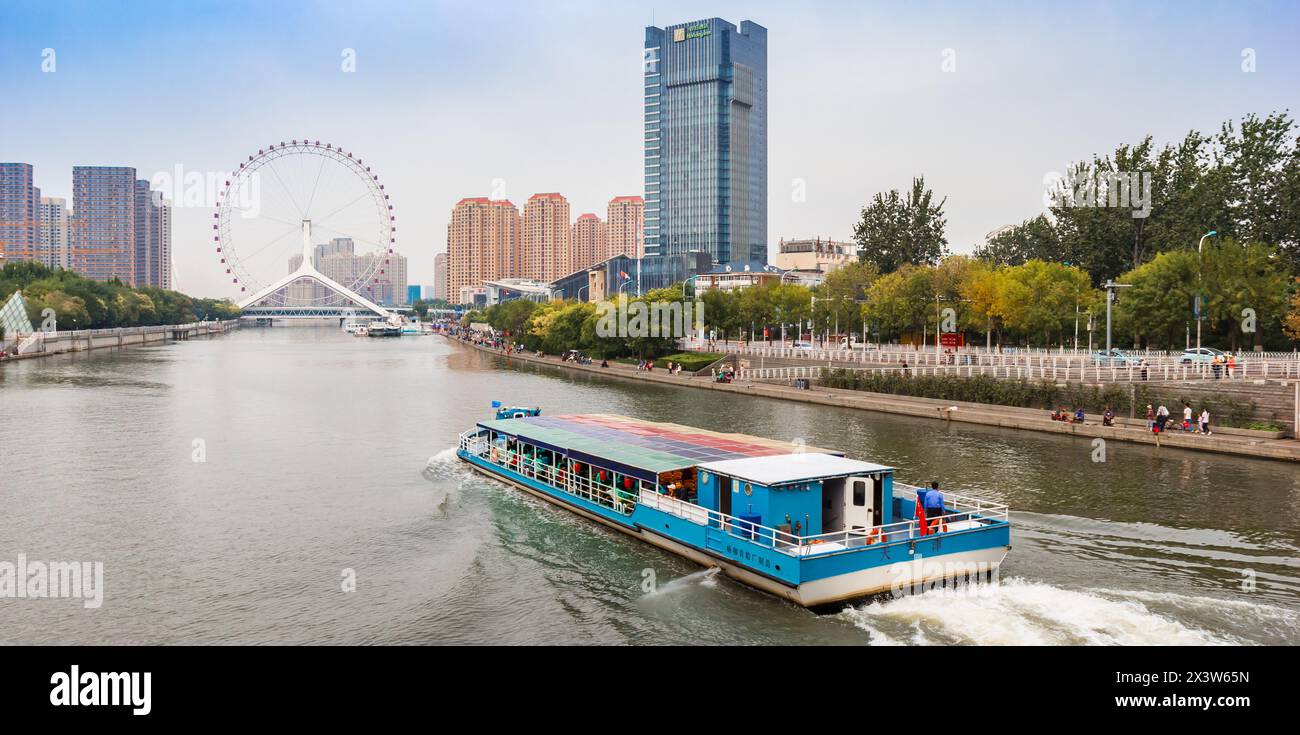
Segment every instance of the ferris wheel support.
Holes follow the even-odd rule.
[[[311,220],[305,218],[302,223],[302,261],[297,269],[237,304],[242,309],[248,308],[301,278],[313,279],[340,296],[368,309],[380,317],[387,319],[390,315],[389,311],[336,282],[318,271],[312,263],[313,249],[311,237]]]

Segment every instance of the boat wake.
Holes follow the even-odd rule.
[[[717,577],[721,570],[716,567],[711,567],[672,580],[665,584],[657,585],[655,589],[643,595],[641,600],[648,600],[696,587],[711,589],[717,587]]]
[[[460,467],[457,458],[456,447],[451,447],[442,450],[429,457],[422,472],[426,479],[435,480],[443,478],[450,472]]]
[[[939,590],[882,602],[874,602],[840,613],[871,635],[873,645],[1238,645],[1273,641],[1274,636],[1293,641],[1300,637],[1300,621],[1293,611],[1244,601],[1102,589],[1070,590],[1018,578],[1004,578],[995,586]],[[1267,619],[1270,641],[1202,628],[1252,630],[1255,626],[1223,625],[1232,618]]]

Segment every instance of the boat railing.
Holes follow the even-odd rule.
[[[538,462],[522,455],[518,452],[493,447],[486,434],[478,430],[470,430],[460,436],[460,448],[475,456],[566,493],[626,515],[631,513],[635,505],[635,494],[571,472],[566,472],[564,468]]]
[[[701,525],[709,525],[779,551],[795,556],[858,548],[881,543],[919,538],[924,535],[917,520],[909,519],[885,525],[836,531],[812,535],[802,536],[710,509],[651,490],[642,490],[638,500],[640,505],[656,509]],[[928,534],[966,530],[1006,519],[1007,506],[958,496],[961,506],[978,506],[957,509],[938,517],[927,519]]]
[[[976,498],[951,493],[944,491],[945,509],[951,508],[958,512],[966,512],[994,520],[1007,521],[1009,517],[1009,508],[1006,504],[993,502]],[[915,501],[918,491],[927,489],[921,487],[894,481],[894,496]]]
[[[932,518],[927,518],[927,533],[922,533],[919,520],[909,519],[879,526],[856,528],[800,537],[800,554],[823,553],[832,550],[859,548],[872,545],[921,538],[928,534],[945,533],[968,530],[998,521],[978,511],[956,511]]]
[[[781,549],[799,545],[801,537],[787,532],[717,511],[652,490],[641,490],[639,504],[691,521],[700,525],[708,525],[740,536],[769,547]]]

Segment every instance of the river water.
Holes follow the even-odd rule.
[[[1287,464],[1111,442],[1104,462],[1094,462],[1090,440],[624,382],[551,368],[514,366],[434,337],[360,340],[329,328],[274,327],[192,342],[17,362],[0,366],[0,561],[101,561],[104,602],[95,610],[74,599],[0,599],[0,643],[182,643],[1027,644],[1223,644],[1300,642],[1300,470]],[[458,433],[487,416],[491,399],[542,405],[547,413],[609,412],[810,443],[897,467],[901,481],[941,480],[946,488],[1008,503],[1013,508],[1013,545],[998,585],[962,592],[932,592],[818,617],[465,470],[452,454]]]

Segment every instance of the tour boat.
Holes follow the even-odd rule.
[[[369,326],[367,333],[368,337],[401,337],[403,332],[401,326],[382,322],[377,322]]]
[[[586,518],[722,572],[741,582],[819,612],[838,610],[847,602],[886,595],[897,595],[942,585],[993,580],[1011,545],[1008,506],[956,495],[943,488],[944,510],[926,519],[917,497],[927,491],[895,481],[893,467],[847,458],[840,452],[762,438],[608,414],[542,415],[537,407],[503,407],[494,402],[495,416],[460,435],[458,456],[476,470]]]

